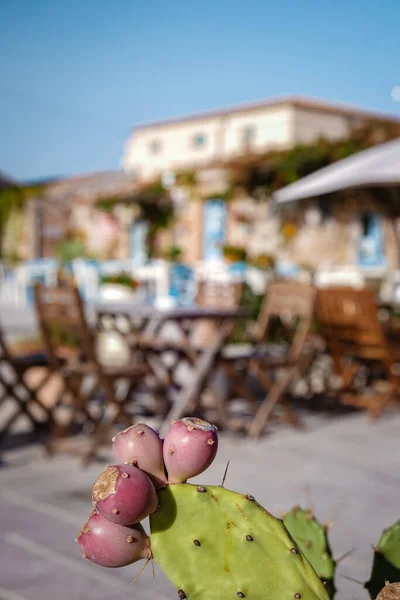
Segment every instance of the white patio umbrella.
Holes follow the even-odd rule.
[[[400,137],[396,139],[379,145],[351,156],[319,170],[275,192],[272,196],[275,203],[281,204],[322,195],[345,189],[370,186],[387,186],[400,184]]]

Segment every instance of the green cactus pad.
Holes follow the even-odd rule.
[[[288,532],[281,520],[275,518],[257,503],[252,496],[244,496],[221,487],[208,486],[202,487],[189,484],[171,484],[159,492],[160,509],[150,516],[151,538],[151,549],[155,560],[177,588],[179,597],[191,600],[236,600],[241,597],[250,600],[289,600],[301,598],[305,600],[328,600],[328,595],[321,581]]]
[[[333,597],[335,593],[334,583],[335,565],[332,555],[327,535],[327,528],[322,525],[313,515],[311,511],[295,507],[283,517],[283,521],[286,527],[299,546],[302,551],[315,570],[322,581],[326,582],[326,588],[330,596]]]
[[[319,577],[324,580],[333,579],[335,571],[335,563],[332,556],[327,536],[327,529],[314,517],[310,511],[301,509],[296,507],[286,514],[283,518],[283,522],[290,533],[296,541],[306,557],[314,568]]]
[[[371,575],[369,580],[365,585],[370,594],[371,598],[375,598],[387,581],[393,582],[400,581],[400,520],[384,531],[378,543],[375,547],[374,560]]]

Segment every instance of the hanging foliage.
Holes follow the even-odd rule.
[[[13,212],[22,209],[27,200],[31,198],[40,196],[42,190],[42,186],[25,186],[12,185],[0,188],[0,258],[3,258],[3,244],[5,231],[10,218]]]
[[[147,239],[147,243],[149,252],[149,256],[154,256],[156,240],[158,232],[171,226],[174,220],[174,210],[172,200],[169,192],[163,185],[160,178],[152,182],[144,184],[130,195],[123,198],[108,198],[99,200],[96,204],[97,209],[111,212],[118,205],[135,205],[138,209],[137,220],[142,220],[149,224]]]
[[[307,175],[330,164],[375,145],[395,138],[400,136],[400,126],[371,122],[367,125],[353,130],[347,138],[339,140],[331,140],[321,139],[311,144],[299,144],[287,150],[273,150],[259,155],[243,156],[228,162],[226,166],[229,170],[232,184],[255,198],[262,196],[261,192],[266,196],[276,190],[290,184]]]

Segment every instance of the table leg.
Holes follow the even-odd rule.
[[[193,376],[190,382],[177,396],[166,418],[163,422],[160,428],[160,435],[164,436],[169,427],[171,420],[176,420],[184,416],[188,409],[195,410],[199,404],[201,396],[218,364],[221,350],[234,325],[234,321],[226,319],[217,327],[215,336],[212,344],[199,353],[193,365]],[[224,399],[211,390],[216,401],[218,411],[223,420],[226,420]]]

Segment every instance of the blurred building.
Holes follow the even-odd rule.
[[[288,148],[298,143],[309,143],[319,138],[337,139],[346,137],[353,128],[363,125],[364,121],[393,122],[398,124],[399,120],[391,116],[364,110],[351,108],[338,104],[300,97],[285,97],[174,119],[152,123],[135,128],[127,141],[122,161],[123,170],[133,171],[139,179],[151,179],[168,170],[185,169],[220,163],[227,159],[250,152],[258,152],[275,148]]]

